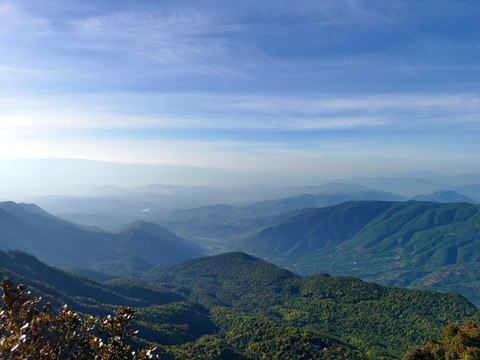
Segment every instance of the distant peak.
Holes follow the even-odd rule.
[[[238,260],[242,260],[259,261],[263,261],[263,260],[248,254],[244,252],[238,251],[233,251],[235,252],[230,252],[212,256],[212,258],[226,258]]]
[[[427,201],[449,203],[458,202],[475,203],[475,201],[467,196],[452,190],[441,190],[427,195],[423,195],[415,197],[414,200]]]
[[[11,201],[3,201],[5,202],[0,202],[0,207],[14,206],[18,206],[19,205],[15,202]]]

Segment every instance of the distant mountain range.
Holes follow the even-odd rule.
[[[187,218],[196,219],[208,217],[210,223],[213,213],[223,217],[239,219],[274,216],[289,211],[312,207],[322,207],[355,200],[369,200],[400,201],[410,199],[439,202],[463,202],[480,203],[480,184],[464,184],[468,181],[477,181],[478,175],[453,176],[431,173],[412,173],[404,176],[425,176],[429,179],[409,177],[359,178],[341,179],[336,182],[307,186],[288,186],[271,188],[260,186],[255,186],[240,188],[216,188],[204,186],[188,186],[153,184],[146,186],[126,188],[109,185],[101,186],[88,192],[85,196],[51,196],[35,198],[31,200],[51,213],[72,222],[96,227],[108,231],[116,231],[120,226],[141,220],[163,224],[175,231],[182,232],[185,227],[177,223]],[[196,235],[191,232],[186,232],[179,235],[186,237]],[[439,182],[441,179],[452,183]]]
[[[34,254],[44,261],[59,264],[72,264],[85,265],[108,261],[112,261],[123,257],[138,256],[153,264],[169,264],[204,255],[205,251],[200,247],[181,238],[159,225],[140,222],[130,225],[120,232],[112,233],[84,228],[51,215],[41,209],[37,205],[9,202],[2,202],[0,206],[0,249],[19,249]]]
[[[402,176],[376,177],[351,178],[336,180],[340,183],[357,184],[372,189],[389,192],[411,198],[416,196],[433,193],[439,191],[448,190],[452,190],[471,197],[476,201],[480,201],[480,174],[447,175],[436,173],[431,173],[417,172],[415,173],[407,173]],[[470,193],[464,193],[465,189]]]
[[[398,202],[356,201],[318,209],[303,211],[289,218],[260,230],[256,233],[232,242],[232,247],[268,259],[302,274],[312,274],[318,272],[326,272],[337,275],[352,275],[390,285],[417,287],[459,292],[480,305],[480,291],[476,285],[480,279],[480,206],[466,203],[456,203],[446,204],[414,201]]]
[[[168,213],[165,217],[175,218],[184,217],[197,217],[215,213],[225,216],[250,217],[257,217],[277,215],[290,211],[308,208],[318,208],[338,204],[349,201],[360,200],[400,201],[406,198],[397,195],[385,192],[370,190],[359,187],[354,191],[341,191],[339,188],[339,193],[330,193],[312,194],[306,193],[291,197],[271,200],[267,200],[240,207],[236,207],[224,205],[220,207],[217,205],[208,206],[186,210],[178,210]]]
[[[445,190],[452,190],[456,187],[480,183],[480,174],[468,174],[450,175],[423,171],[383,175],[375,174],[369,177],[357,177],[327,180],[319,177],[299,178],[299,174],[276,174],[235,172],[212,167],[198,167],[175,165],[155,165],[118,163],[66,158],[44,158],[42,159],[0,159],[0,167],[5,170],[2,174],[2,182],[0,186],[0,199],[13,199],[27,201],[26,196],[56,195],[95,196],[110,196],[139,190],[153,193],[158,190],[146,184],[174,184],[189,187],[201,186],[225,190],[234,188],[247,187],[251,190],[257,188],[283,190],[272,197],[262,198],[257,196],[257,200],[262,200],[296,195],[300,193],[284,193],[287,188],[300,187],[304,184],[324,184],[328,182],[337,182],[362,185],[372,189],[381,190],[409,197]],[[213,202],[230,202],[224,198]],[[255,201],[254,197],[249,197],[248,201]],[[190,207],[205,205],[196,203]],[[160,185],[161,188],[172,185]],[[244,199],[247,193],[243,192]]]
[[[442,191],[439,191],[431,194],[418,196],[414,197],[413,200],[424,201],[436,202],[443,203],[453,203],[460,202],[473,203],[477,203],[476,201],[467,196],[451,190],[446,190]]]
[[[216,205],[149,215],[150,219],[161,224],[140,221],[126,226],[114,233],[79,226],[51,215],[32,204],[0,203],[0,249],[17,248],[34,254],[48,263],[66,266],[82,266],[76,272],[107,281],[113,275],[127,274],[122,268],[140,273],[156,264],[172,264],[210,252],[219,253],[228,249],[241,250],[289,268],[301,274],[325,272],[337,275],[351,275],[389,285],[459,292],[476,304],[480,304],[480,291],[477,284],[480,280],[479,223],[479,206],[467,203],[442,203],[427,201],[354,201],[318,208],[312,207],[353,198],[374,197],[385,199],[397,199],[395,195],[383,192],[367,191],[360,187],[348,185],[351,195],[322,194],[316,195],[306,194],[288,198],[260,202],[246,206]],[[448,190],[424,197],[429,200],[444,201],[466,200],[463,196]],[[340,184],[329,185],[331,191],[338,191]]]
[[[137,164],[66,158],[12,159],[0,158],[0,166],[3,170],[0,186],[0,199],[4,198],[7,193],[12,200],[12,194],[17,198],[25,199],[25,196],[54,195],[86,195],[96,192],[95,189],[109,183],[115,186],[102,189],[109,195],[120,188],[134,188],[141,187],[145,184],[177,184],[187,186],[196,186],[201,185],[214,187],[225,186],[242,186],[272,181],[279,178],[275,175],[239,172],[210,167],[157,164]]]
[[[148,187],[127,190],[121,195],[106,197],[46,197],[37,199],[42,207],[71,222],[98,227],[108,231],[114,231],[124,224],[140,220],[161,223],[184,236],[197,235],[181,230],[189,227],[193,219],[206,219],[209,224],[214,218],[229,219],[225,222],[242,220],[241,229],[252,219],[276,216],[286,212],[311,207],[322,207],[354,200],[405,200],[405,197],[381,191],[371,190],[359,185],[330,183],[322,185],[279,189],[253,188],[248,189],[218,190],[209,188],[153,185]],[[246,203],[245,205],[235,205],[215,202],[220,199]],[[194,207],[199,202],[213,204]],[[198,233],[202,232],[202,225],[197,223]],[[189,224],[179,224],[188,219]],[[254,198],[269,200],[253,201]],[[294,196],[285,196],[293,192]]]
[[[402,201],[403,197],[383,191],[370,190],[360,185],[334,183],[301,188],[309,192],[290,197],[261,201],[243,206],[224,204],[210,205],[189,209],[159,211],[152,208],[143,208],[146,204],[127,200],[96,198],[95,203],[90,203],[88,199],[74,198],[88,208],[101,210],[105,214],[70,214],[69,220],[83,219],[87,216],[101,223],[109,219],[117,226],[125,220],[142,219],[109,233],[96,228],[76,225],[51,215],[34,205],[18,204],[10,202],[0,203],[0,248],[7,249],[18,248],[32,253],[48,263],[67,266],[73,265],[88,266],[91,276],[102,278],[96,271],[120,274],[118,261],[125,258],[136,259],[136,263],[123,264],[139,271],[155,264],[171,264],[210,253],[221,253],[229,249],[240,250],[259,256],[303,274],[326,272],[337,275],[352,275],[390,285],[425,288],[459,292],[480,305],[480,291],[476,285],[480,278],[480,271],[477,267],[477,240],[476,215],[464,216],[478,210],[474,199],[451,190],[444,190],[418,197],[424,201]],[[168,192],[176,187],[153,186],[149,191]],[[460,186],[466,192],[474,195],[478,185]],[[130,204],[136,215],[121,212],[125,203]],[[361,201],[363,199],[383,201]]]

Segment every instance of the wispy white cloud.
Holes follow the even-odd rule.
[[[359,73],[359,67],[365,74],[381,68],[397,73],[403,73],[402,66],[412,69],[421,65],[418,61],[405,61],[405,55],[391,50],[390,38],[378,42],[371,34],[382,34],[388,29],[398,32],[409,5],[382,1],[359,0],[291,1],[250,1],[238,3],[211,1],[158,3],[154,5],[141,2],[134,5],[121,2],[108,5],[86,0],[81,6],[69,0],[55,5],[39,0],[33,11],[27,0],[6,0],[0,8],[0,33],[11,37],[17,53],[26,52],[22,62],[35,62],[35,56],[28,60],[29,50],[18,45],[44,41],[44,57],[54,58],[51,68],[60,68],[69,75],[62,78],[63,83],[73,82],[66,87],[84,86],[100,88],[143,84],[154,91],[167,87],[209,86],[207,79],[227,82],[233,88],[236,82],[265,87],[271,82],[274,89],[276,81],[283,87],[295,81],[295,87],[302,87],[310,79],[317,79],[314,83],[337,81]],[[19,56],[8,55],[0,65],[12,68]],[[364,43],[371,44],[356,50],[348,49]],[[21,68],[40,68],[24,63]],[[173,82],[162,82],[165,78],[177,80]],[[370,34],[365,42],[362,34]],[[411,47],[410,52],[414,53],[417,49]],[[196,82],[191,76],[199,76]],[[92,62],[89,55],[98,61]]]
[[[480,117],[480,97],[473,94],[455,95],[390,95],[355,97],[337,97],[313,96],[296,98],[281,96],[252,97],[248,95],[227,96],[198,94],[186,94],[179,98],[174,94],[160,94],[138,97],[133,94],[91,94],[85,95],[30,99],[19,99],[4,97],[0,101],[0,129],[4,131],[8,129],[34,134],[41,132],[56,131],[86,131],[123,129],[138,130],[146,129],[157,130],[192,130],[226,129],[232,131],[236,129],[295,131],[317,130],[336,130],[374,127],[387,129],[393,126],[402,126],[429,127],[437,124],[454,126],[458,124],[475,123]],[[141,109],[137,112],[124,109]]]
[[[318,27],[335,27],[355,24],[380,26],[393,22],[387,10],[392,6],[369,6],[365,1],[353,0],[339,1],[309,2],[302,3],[285,1],[280,6],[269,3],[250,2],[246,4],[221,4],[217,2],[206,2],[186,7],[171,7],[152,9],[137,9],[113,12],[81,18],[73,21],[68,34],[75,40],[70,46],[79,47],[98,52],[150,62],[152,75],[195,74],[248,78],[255,76],[257,72],[267,69],[280,78],[289,66],[289,60],[282,60],[279,52],[273,57],[263,44],[266,41],[297,41],[290,37],[296,23],[302,27],[293,31],[298,36],[309,36],[318,31]],[[327,34],[316,39],[317,45],[337,41]],[[300,71],[297,58],[296,72]]]
[[[6,40],[14,40],[8,38],[13,35],[16,41],[30,40],[35,37],[37,38],[46,36],[52,34],[53,30],[49,19],[39,14],[34,13],[29,10],[28,6],[23,7],[20,1],[3,0],[0,4],[0,35]]]
[[[391,94],[387,95],[380,95],[331,97],[321,96],[313,97],[309,95],[291,98],[287,97],[245,98],[238,101],[227,102],[225,106],[232,109],[265,114],[299,114],[313,116],[322,114],[340,118],[355,111],[358,121],[368,114],[375,116],[393,116],[408,112],[416,114],[424,114],[433,113],[461,115],[461,116],[449,119],[454,122],[463,122],[463,116],[480,114],[480,96],[473,94],[442,94],[436,95],[414,94]],[[438,121],[445,121],[444,116],[442,116]]]
[[[283,160],[323,158],[325,154],[346,158],[360,154],[372,159],[383,148],[386,154],[398,153],[402,145],[415,150],[400,152],[404,156],[424,152],[446,154],[452,148],[476,147],[473,139],[479,132],[480,98],[477,90],[478,60],[478,42],[468,27],[475,24],[466,13],[456,13],[461,21],[452,22],[449,10],[454,6],[452,2],[423,2],[435,5],[441,20],[432,17],[429,8],[414,1],[390,2],[382,0],[295,0],[226,2],[206,0],[170,2],[92,1],[5,0],[0,2],[0,116],[0,146],[24,153],[107,159],[129,158],[133,161],[194,161],[199,164],[261,164],[271,157],[280,168]],[[445,18],[446,29],[435,26]]]
[[[217,14],[208,11],[176,10],[167,9],[152,11],[130,11],[90,17],[74,21],[72,28],[72,35],[79,40],[74,46],[102,52],[115,53],[128,58],[149,61],[155,66],[152,70],[152,74],[158,74],[165,67],[171,72],[176,73],[180,72],[191,73],[217,74],[233,76],[239,75],[239,71],[229,61],[237,62],[239,57],[252,59],[252,49],[244,44],[237,44],[228,37],[232,34],[241,31],[245,27],[240,24],[231,24],[219,22]]]
[[[5,72],[10,73],[25,74],[32,75],[41,74],[42,72],[41,70],[35,69],[17,68],[18,67],[1,66],[0,64],[0,73]]]

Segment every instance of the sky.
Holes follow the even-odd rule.
[[[480,172],[480,0],[414,0],[231,1],[61,0],[0,0],[0,158],[69,158],[126,163],[181,165],[219,168],[231,171],[299,176],[360,175],[422,170],[458,173]]]

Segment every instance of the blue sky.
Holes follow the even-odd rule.
[[[229,170],[323,176],[351,175],[414,170],[430,170],[448,173],[480,172],[480,1],[415,0],[229,1],[52,1],[0,0],[0,157],[61,157],[135,163],[211,166]]]

